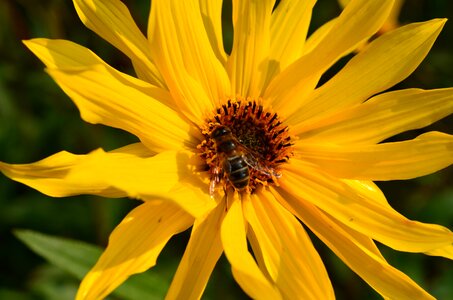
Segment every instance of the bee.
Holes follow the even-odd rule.
[[[250,181],[250,168],[257,170],[271,177],[280,177],[280,175],[269,169],[262,166],[250,150],[241,144],[234,136],[229,127],[222,125],[218,125],[211,133],[210,137],[212,138],[215,144],[219,164],[214,170],[214,176],[210,185],[210,191],[211,197],[214,193],[215,185],[220,182],[225,173],[227,178],[227,179],[236,190],[241,191],[245,190],[248,186]]]

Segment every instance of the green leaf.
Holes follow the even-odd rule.
[[[40,233],[28,230],[15,230],[14,234],[32,250],[52,264],[68,272],[81,280],[96,262],[104,249],[84,242],[53,236]],[[124,299],[138,300],[139,299],[163,299],[170,283],[156,274],[143,273],[131,277],[122,285],[112,293]]]

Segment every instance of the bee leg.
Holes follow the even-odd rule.
[[[214,199],[216,185],[218,184],[223,176],[223,172],[220,167],[216,167],[213,171],[213,172],[210,183],[209,188],[210,197],[213,199]]]

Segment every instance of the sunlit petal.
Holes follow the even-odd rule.
[[[335,144],[348,144],[355,143],[372,144],[380,142],[396,134],[409,130],[421,128],[429,125],[453,113],[453,89],[451,88],[431,90],[409,89],[390,92],[378,95],[363,103],[342,111],[311,126],[300,128],[304,131],[297,135],[306,142],[315,143],[323,141],[328,141]]]
[[[303,103],[298,111],[287,119],[289,123],[296,124],[294,131],[298,132],[305,124],[325,118],[337,111],[363,102],[373,95],[391,87],[409,76],[426,56],[446,21],[445,19],[435,19],[427,22],[409,24],[383,35],[372,42],[349,61],[343,69],[330,80],[312,93]]]
[[[269,60],[270,42],[270,32],[271,16],[272,10],[275,0],[253,0],[247,1],[233,0],[233,14],[236,18],[233,17],[234,33],[233,49],[227,63],[227,67],[231,82],[231,95],[246,95],[252,97],[257,97],[261,94],[266,77]]]
[[[316,1],[314,0],[305,1],[291,0],[285,0],[280,2],[272,14],[271,25],[271,44],[268,69],[266,83],[270,82],[272,78],[301,56],[303,51],[310,21],[313,7]]]
[[[299,105],[304,105],[306,102],[305,98],[315,87],[321,75],[340,58],[353,50],[362,41],[369,38],[380,28],[387,17],[392,5],[392,0],[356,0],[346,7],[338,18],[333,23],[329,31],[322,35],[322,39],[314,46],[312,50],[297,60],[271,81],[264,94],[264,98],[270,100],[274,109],[285,115],[289,115],[297,109]],[[296,103],[294,99],[298,99]]]
[[[244,214],[250,226],[249,231],[253,231],[257,241],[259,249],[265,263],[266,268],[275,284],[285,299],[334,299],[334,293],[328,275],[320,258],[313,246],[308,236],[301,225],[293,215],[278,204],[273,196],[267,191],[263,191],[244,201]]]
[[[111,73],[108,68],[100,65],[90,67],[67,70],[48,69],[48,72],[65,92],[69,95],[78,107],[84,120],[94,124],[102,124],[122,129],[136,135],[151,150],[157,152],[168,150],[185,148],[196,143],[191,135],[191,127],[178,113],[155,99],[168,96],[163,94],[161,89],[147,86],[145,82],[129,77],[117,76]]]
[[[229,208],[221,226],[221,238],[226,256],[232,266],[233,276],[245,292],[251,297],[257,299],[281,299],[282,297],[274,284],[268,280],[259,268],[247,248],[247,244],[244,219],[241,202],[238,198],[237,192],[234,196],[228,199]]]
[[[353,229],[382,243],[397,250],[412,252],[425,252],[444,247],[453,242],[453,233],[446,228],[435,224],[427,224],[409,220],[394,210],[388,205],[374,201],[364,195],[363,190],[359,193],[350,186],[336,178],[325,175],[321,172],[308,166],[305,162],[293,159],[291,164],[285,167],[285,176],[280,179],[279,183],[284,190],[290,191],[294,198],[300,201],[306,201],[316,206]]]
[[[423,134],[412,140],[406,141],[367,145],[365,144],[343,146],[345,145],[324,144],[298,143],[295,147],[298,151],[298,157],[305,161],[316,165],[322,170],[340,178],[375,180],[390,180],[409,179],[433,173],[450,165],[453,164],[453,136],[438,132],[431,132]]]
[[[67,40],[58,40],[39,38],[28,40],[23,41],[26,46],[50,69],[71,70],[90,67],[91,66],[102,65],[109,73],[125,82],[131,81],[131,77],[115,69],[110,66],[90,50],[82,46]],[[170,107],[174,108],[173,100],[167,90],[163,88],[159,89],[158,87],[145,82],[141,83],[137,80],[132,79],[135,85],[139,85],[146,94],[149,89],[151,95],[156,93],[150,90],[159,91],[159,97],[156,96],[155,99]]]
[[[370,244],[370,240],[358,233],[339,226],[320,210],[313,205],[305,201],[300,201],[294,198],[289,194],[278,188],[278,192],[274,190],[274,194],[278,198],[281,193],[280,200],[282,204],[289,207],[305,225],[306,225],[344,262],[373,288],[384,297],[392,299],[435,299],[421,288],[406,275],[388,264],[379,253],[373,244]]]
[[[200,0],[200,8],[204,25],[213,50],[215,54],[219,61],[224,65],[226,64],[227,56],[224,49],[222,31],[222,10],[223,0]]]
[[[130,212],[111,234],[108,245],[96,264],[83,280],[77,294],[77,299],[100,299],[106,296],[123,282],[130,276],[134,274],[143,272],[152,267],[156,264],[156,260],[161,251],[170,238],[174,235],[185,230],[193,224],[193,218],[182,210],[173,204],[157,201],[151,201],[143,204]]]
[[[220,238],[220,228],[225,212],[225,206],[223,201],[218,206],[207,215],[196,220],[192,231],[190,239],[184,254],[166,297],[167,300],[174,299],[200,299],[213,269],[223,250]]]
[[[135,23],[128,9],[121,1],[117,0],[102,1],[100,0],[73,0],[75,7],[80,18],[85,25],[90,29],[127,55],[138,68],[138,74],[143,76],[143,79],[158,86],[164,87],[165,83],[162,77],[153,62],[147,40]]]
[[[157,0],[152,2],[152,6],[148,34],[151,40],[150,48],[157,65],[165,80],[180,110],[196,124],[203,119],[206,113],[211,112],[216,104],[227,96],[230,90],[230,83],[225,68],[216,56],[205,28],[198,0],[177,1],[173,0]]]

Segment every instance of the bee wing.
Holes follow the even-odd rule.
[[[266,175],[271,177],[280,178],[281,174],[273,169],[266,166],[260,162],[259,158],[258,158],[254,155],[252,151],[248,150],[246,147],[242,147],[244,148],[242,157],[246,163],[249,167],[258,171]]]

